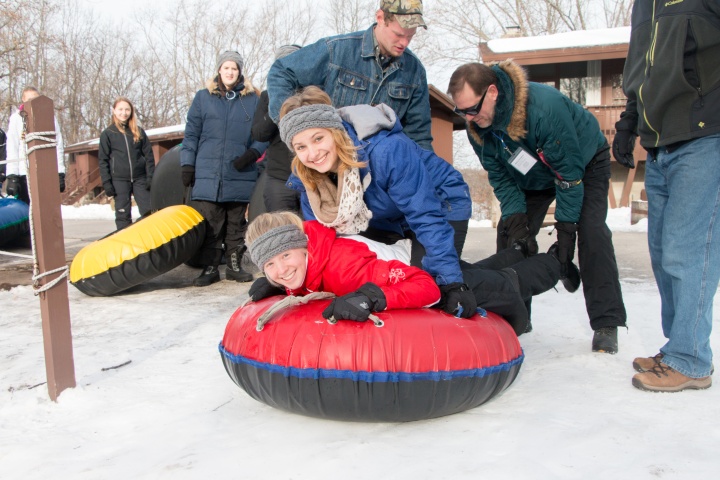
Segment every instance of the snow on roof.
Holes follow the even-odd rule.
[[[146,134],[150,140],[157,136],[173,133],[184,132],[185,128],[185,123],[181,124],[145,130]],[[68,148],[83,145],[90,146],[99,145],[99,138],[93,138],[95,139],[88,140],[81,142],[76,143],[65,148]]]
[[[184,132],[185,128],[185,123],[181,124],[171,126],[161,127],[152,129],[146,130],[146,134],[150,137],[158,135],[168,134],[171,133]]]
[[[557,34],[528,37],[503,38],[491,40],[487,43],[489,49],[496,53],[504,53],[552,49],[604,46],[629,43],[631,27],[612,28],[566,32]]]

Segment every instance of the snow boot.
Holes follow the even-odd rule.
[[[649,371],[662,361],[664,356],[661,352],[652,357],[639,357],[635,358],[632,364],[634,369],[638,372],[641,373]],[[714,375],[714,364],[711,364],[711,368],[710,375]]]
[[[601,327],[594,331],[592,343],[592,351],[602,353],[616,354],[618,350],[617,327]]]
[[[640,373],[651,370],[654,367],[659,363],[660,363],[663,357],[663,353],[659,353],[654,356],[650,357],[639,357],[635,358],[632,364],[635,370]]]
[[[698,378],[689,377],[675,370],[662,362],[658,362],[654,367],[645,372],[636,374],[632,380],[632,384],[637,388],[642,390],[658,392],[677,392],[689,389],[706,389],[712,386],[712,378],[709,376]]]
[[[193,286],[201,287],[208,286],[219,281],[220,281],[220,276],[219,271],[217,266],[211,266],[206,266],[201,273],[193,282]]]
[[[233,280],[239,282],[249,282],[253,280],[253,275],[243,270],[241,266],[242,256],[242,251],[238,250],[231,253],[228,259],[227,266],[225,273],[225,278],[228,280]]]

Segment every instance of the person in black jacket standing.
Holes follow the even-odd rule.
[[[130,100],[124,97],[118,97],[113,104],[112,124],[101,133],[99,148],[99,167],[103,187],[108,197],[115,197],[115,221],[118,231],[132,224],[131,209],[131,195],[133,195],[142,217],[151,212],[151,200],[150,189],[155,163],[151,145],[145,132],[137,123],[135,110]]]
[[[263,195],[266,212],[283,211],[290,211],[300,214],[300,192],[287,187],[286,183],[291,173],[291,164],[294,156],[280,138],[278,126],[274,123],[268,112],[269,100],[268,93],[265,89],[261,94],[259,102],[255,113],[251,132],[254,139],[263,142],[270,142],[266,152],[266,177]],[[276,60],[284,57],[301,48],[297,45],[285,45],[278,48],[276,52]]]
[[[667,341],[654,356],[634,358],[633,367],[637,372],[631,383],[640,390],[676,392],[688,389],[704,389],[712,386],[713,360],[710,338],[713,324],[713,302],[720,280],[720,110],[720,2],[699,0],[671,1],[636,0],[633,6],[631,38],[623,75],[623,88],[627,97],[626,108],[616,126],[613,153],[620,164],[634,169],[633,151],[638,134],[642,146],[647,150],[645,181],[648,203],[648,240],[651,262],[661,300],[661,326]]]

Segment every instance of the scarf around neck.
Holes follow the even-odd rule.
[[[323,225],[333,228],[340,234],[355,234],[366,230],[372,217],[372,213],[367,207],[363,199],[364,188],[360,178],[359,169],[355,167],[347,170],[338,175],[338,182],[337,187],[326,174],[317,183],[316,191],[307,190],[308,199],[316,219]],[[368,172],[364,182],[369,185],[370,175]]]

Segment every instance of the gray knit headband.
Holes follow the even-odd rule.
[[[279,124],[280,135],[283,142],[292,150],[291,142],[295,135],[309,128],[328,128],[343,129],[344,127],[341,118],[334,107],[324,104],[312,104],[303,106],[291,111],[282,117]]]
[[[264,270],[265,263],[275,256],[287,250],[298,248],[306,248],[308,243],[306,235],[295,224],[285,225],[271,229],[260,236],[248,247],[251,259],[260,270]]]

